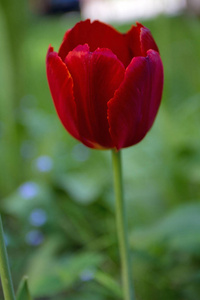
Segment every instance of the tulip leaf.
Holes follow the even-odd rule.
[[[24,276],[21,281],[18,288],[16,298],[16,300],[32,300],[32,298],[29,290],[28,281],[28,277],[26,276]]]

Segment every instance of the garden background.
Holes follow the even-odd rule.
[[[112,183],[111,155],[109,151],[89,150],[68,135],[62,126],[56,114],[47,84],[45,68],[45,56],[50,42],[57,51],[65,31],[81,19],[79,14],[44,16],[31,12],[26,1],[9,1],[3,0],[0,5],[0,164],[0,211],[2,215],[12,274],[16,290],[22,276],[27,273],[31,291],[35,299],[68,300],[113,300],[120,299],[119,274],[119,258],[115,225],[115,208]],[[198,300],[200,292],[200,116],[200,18],[183,13],[172,17],[162,15],[141,22],[150,29],[159,47],[164,66],[165,76],[164,94],[159,113],[153,128],[141,143],[123,151],[123,168],[125,187],[125,197],[127,208],[135,285],[137,299],[146,300]],[[113,24],[119,31],[126,32],[135,20],[127,24]],[[4,298],[0,286],[0,299]]]

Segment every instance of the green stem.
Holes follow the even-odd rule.
[[[3,290],[5,300],[15,300],[15,296],[12,281],[11,276],[8,259],[6,248],[4,240],[3,225],[2,226],[1,214],[0,217],[0,271],[1,279]]]
[[[113,168],[114,176],[114,183],[116,202],[116,215],[117,229],[119,246],[120,252],[121,264],[122,280],[123,288],[124,300],[135,300],[134,293],[131,266],[130,256],[128,242],[128,237],[127,222],[126,218],[124,201],[123,196],[122,172],[121,163],[121,157],[120,152],[113,150],[112,151]]]

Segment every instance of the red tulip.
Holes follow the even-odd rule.
[[[163,86],[163,67],[157,46],[149,30],[139,23],[131,28],[126,34],[121,34],[111,27],[98,21],[91,23],[89,19],[78,23],[71,29],[66,32],[58,53],[54,52],[53,47],[49,47],[46,60],[48,82],[56,109],[60,119],[67,131],[75,138],[90,148],[107,149],[114,148],[119,149],[133,145],[141,141],[152,126],[160,104]]]

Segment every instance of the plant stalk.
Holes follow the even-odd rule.
[[[121,160],[121,153],[116,151],[117,150],[112,150],[113,171],[114,175],[114,184],[116,203],[116,218],[118,238],[119,248],[120,252],[121,266],[121,271],[123,290],[124,300],[135,300],[133,284],[132,270],[131,265],[130,252],[128,242],[128,232],[127,221],[126,217],[124,200],[123,195],[122,173]]]
[[[2,286],[5,300],[15,300],[15,296],[13,286],[11,275],[8,258],[6,247],[4,240],[3,225],[2,226],[1,214],[0,216],[0,271]]]

